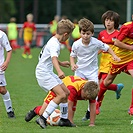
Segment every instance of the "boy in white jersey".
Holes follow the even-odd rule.
[[[4,75],[6,68],[7,70],[8,64],[9,64],[12,52],[12,49],[9,43],[7,36],[4,32],[0,30],[0,92],[2,95],[2,96],[4,103],[7,113],[8,117],[11,118],[15,118],[14,111],[13,112],[12,104],[9,92],[10,91],[6,90],[6,87],[4,87],[8,84],[6,84],[5,73]],[[6,58],[5,60],[4,53],[4,49],[6,50],[7,54]]]
[[[36,68],[36,77],[39,85],[43,90],[48,91],[53,91],[56,95],[56,97],[52,100],[51,100],[49,104],[43,113],[36,122],[42,127],[40,128],[46,128],[46,120],[58,106],[59,105],[60,106],[61,114],[61,119],[59,123],[60,126],[68,126],[72,127],[73,125],[68,119],[68,114],[67,109],[68,111],[68,105],[67,100],[69,93],[69,91],[62,81],[61,78],[62,80],[65,76],[64,72],[61,70],[60,66],[69,67],[70,65],[71,64],[67,61],[61,62],[58,60],[59,53],[60,55],[60,50],[61,42],[63,42],[67,40],[72,32],[74,28],[74,24],[69,20],[68,19],[66,20],[62,20],[58,22],[57,28],[56,35],[51,38],[47,43],[42,50],[40,54],[39,61]],[[57,76],[53,71],[53,66],[57,72]]]
[[[86,79],[90,81],[92,80],[98,83],[98,60],[97,55],[98,57],[98,51],[100,50],[108,52],[111,54],[114,60],[118,61],[121,59],[116,56],[111,48],[106,44],[93,37],[92,37],[94,33],[94,27],[93,23],[89,20],[85,18],[84,18],[79,21],[79,27],[81,38],[73,43],[72,48],[72,50],[70,56],[71,69],[75,72],[75,76],[78,76],[82,78]],[[77,62],[75,65],[75,58],[77,58]],[[86,119],[86,115],[83,119],[84,120]],[[88,107],[88,111],[89,113],[89,105]],[[91,114],[88,113],[90,117]],[[93,122],[92,125],[94,124]]]

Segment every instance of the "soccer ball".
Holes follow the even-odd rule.
[[[47,123],[52,126],[57,126],[60,120],[60,110],[59,109],[55,109],[53,113],[47,118]]]

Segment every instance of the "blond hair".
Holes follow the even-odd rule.
[[[72,32],[74,28],[74,24],[68,19],[64,20],[63,18],[62,20],[58,22],[57,29],[56,33],[60,35],[64,35],[62,34],[67,33],[69,34],[72,33]]]
[[[98,83],[97,83],[94,81],[90,81],[86,82],[83,88],[83,90],[87,97],[87,99],[94,100],[95,100],[98,94],[99,90],[99,88]]]
[[[80,19],[79,23],[78,21],[79,29],[80,33],[82,31],[86,32],[87,31],[92,31],[90,32],[94,33],[94,24],[89,20],[85,18],[81,19]]]

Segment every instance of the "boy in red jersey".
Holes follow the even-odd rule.
[[[27,58],[27,56],[30,60],[32,57],[30,49],[30,47],[33,39],[34,41],[36,38],[36,28],[35,23],[31,22],[33,21],[33,15],[31,14],[29,14],[25,17],[27,17],[27,21],[25,22],[24,22],[23,26],[20,30],[19,35],[20,38],[22,38],[22,34],[24,31],[24,33],[23,37],[25,46],[24,47],[24,51],[22,55],[23,58]],[[28,57],[27,55],[28,53]]]
[[[119,25],[119,20],[120,22],[119,18],[120,18],[118,13],[117,13],[113,11],[110,10],[106,12],[102,15],[102,21],[105,27],[105,30],[101,31],[98,36],[98,39],[107,44],[112,48],[114,52],[118,49],[117,48],[114,44],[114,42],[119,32],[117,29],[118,29]],[[103,81],[107,76],[109,72],[110,68],[110,64],[111,56],[108,52],[103,52],[102,50],[102,54],[100,59],[99,76],[98,75],[99,79],[99,82],[102,83]],[[120,93],[124,86],[124,85],[120,83],[121,84],[110,84],[107,89],[110,90],[111,90],[116,92],[116,99],[119,99],[121,94]],[[106,91],[105,89],[100,88],[100,90],[98,95],[97,104],[96,112],[97,116],[100,112],[100,111],[99,107],[101,106],[103,98],[104,98],[104,95]]]
[[[68,97],[68,118],[74,125],[73,119],[76,108],[77,100],[89,100],[90,104],[90,111],[91,109],[90,116],[90,125],[88,126],[94,126],[95,124],[95,116],[96,118],[95,110],[96,108],[95,104],[95,100],[97,96],[99,90],[98,85],[96,82],[92,81],[88,81],[76,76],[68,76],[63,79],[62,79],[65,85],[66,85],[70,92],[70,95]],[[42,106],[38,106],[33,109],[34,110],[29,111],[25,118],[25,119],[27,122],[31,120],[34,116],[38,115],[42,115],[42,114],[46,107],[49,103],[56,95],[52,92],[50,91],[46,98],[45,97],[44,102]]]
[[[128,22],[122,25],[120,29],[119,34],[118,33],[117,38],[114,43],[117,47],[118,46],[117,50],[115,52],[116,55],[121,58],[121,61],[118,62],[111,60],[111,67],[110,72],[105,79],[100,85],[100,89],[101,88],[104,90],[106,90],[110,85],[113,81],[117,75],[117,74],[121,74],[119,73],[124,72],[128,74],[133,78],[133,27],[132,29],[133,25],[133,21],[129,22]],[[133,115],[133,87],[132,90],[132,96],[131,103],[128,113],[131,115]],[[132,18],[133,20],[133,15]]]

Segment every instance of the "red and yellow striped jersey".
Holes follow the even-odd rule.
[[[114,52],[117,51],[117,47],[114,45],[114,41],[116,38],[119,32],[120,31],[116,30],[114,32],[110,34],[105,30],[104,30],[100,32],[98,36],[98,39],[107,44],[111,47]],[[110,68],[111,56],[108,52],[102,52],[102,54],[100,60],[99,72],[108,73]]]
[[[123,42],[128,45],[133,45],[133,22],[128,22],[124,24],[123,24],[121,28],[120,27],[120,31],[117,37],[117,39]],[[133,51],[125,49],[119,48],[118,48],[116,52],[115,50],[116,55],[121,58],[121,61],[117,62],[116,62],[112,60],[113,64],[119,65],[120,64],[124,64],[131,61],[132,59],[133,61]]]

